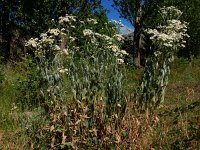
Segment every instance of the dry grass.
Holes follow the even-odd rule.
[[[28,139],[29,139],[26,135],[22,134],[19,134],[19,131],[15,130],[17,131],[11,132],[13,131],[8,132],[10,131],[6,131],[2,132],[0,136],[2,136],[2,139],[0,141],[0,149],[3,150],[25,150],[29,149],[28,146]]]
[[[113,113],[111,118],[108,118],[105,113],[104,103],[96,103],[93,115],[90,113],[86,104],[79,105],[73,104],[70,105],[71,119],[64,122],[62,122],[66,116],[65,109],[61,109],[56,106],[53,117],[49,114],[50,122],[42,125],[41,127],[43,135],[48,135],[49,139],[49,149],[57,149],[56,145],[66,143],[73,142],[74,150],[77,146],[80,149],[117,149],[115,150],[136,149],[140,150],[145,149],[190,149],[200,149],[200,95],[200,67],[198,62],[193,62],[192,67],[186,63],[182,65],[176,62],[172,71],[171,79],[167,89],[165,103],[157,110],[152,114],[147,112],[142,114],[136,112],[134,108],[133,97],[126,97],[126,109],[120,117],[119,113],[117,118],[115,113]],[[23,150],[31,149],[30,145],[31,141],[30,137],[20,132],[20,126],[10,125],[10,118],[5,119],[6,117],[10,117],[8,114],[10,110],[6,109],[4,117],[4,122],[0,121],[4,125],[8,125],[5,129],[1,124],[0,135],[0,149],[5,150],[9,149],[18,150]],[[127,87],[130,92],[132,87],[130,82],[136,83],[138,81],[133,81],[132,77],[139,79],[132,74],[135,70],[131,70],[128,74],[128,78],[131,78],[129,84]],[[7,82],[8,87],[5,92],[8,91],[7,94],[1,95],[2,99],[12,91],[9,91],[9,85],[11,90],[15,89],[11,85],[16,81],[12,78],[11,83]],[[91,117],[94,124],[94,126],[88,128],[84,125],[89,121]],[[90,143],[88,142],[90,138],[95,138],[98,144]],[[58,130],[58,126],[64,124],[62,132]],[[8,104],[1,103],[1,107],[9,105]],[[56,143],[55,138],[59,138],[58,143]],[[137,72],[135,76],[140,76]],[[14,100],[12,96],[11,103]],[[9,123],[5,124],[7,119]],[[13,78],[13,73],[10,73],[12,77]],[[38,121],[42,121],[40,117]],[[16,120],[14,124],[18,124]],[[6,98],[9,102],[9,97]]]

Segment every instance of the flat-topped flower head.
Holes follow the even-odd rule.
[[[189,25],[185,22],[181,22],[181,21],[177,19],[182,13],[182,12],[174,7],[163,7],[165,8],[161,8],[161,15],[171,15],[169,20],[167,20],[165,25],[161,25],[159,26],[155,29],[147,29],[146,32],[151,35],[150,39],[155,43],[159,43],[160,44],[164,47],[172,48],[173,47],[184,47],[185,43],[185,42],[184,38],[189,37],[186,33],[187,31],[187,25]],[[176,14],[172,16],[172,14]]]
[[[175,18],[179,18],[182,14],[182,12],[180,10],[173,6],[165,7],[165,6],[161,8],[160,9],[161,15],[163,16],[173,18],[171,17]]]
[[[113,37],[118,41],[123,41],[124,39],[124,37],[123,36],[119,34],[115,34]]]
[[[36,39],[32,38],[26,42],[25,46],[31,46],[35,48],[36,48],[38,43],[38,38],[34,38]]]
[[[59,17],[59,24],[69,23],[77,21],[76,20],[76,16],[66,14],[64,17]]]
[[[120,27],[124,27],[124,24],[120,21],[122,20],[116,21],[118,20],[111,20],[110,22],[115,24],[115,25]]]
[[[93,24],[97,24],[98,23],[96,19],[91,18],[87,18],[87,22]]]
[[[59,29],[49,29],[48,32],[49,33],[54,35],[57,36],[61,33]]]
[[[83,31],[83,35],[86,36],[88,36],[89,34],[89,36],[93,34],[93,31],[89,29],[84,29]]]

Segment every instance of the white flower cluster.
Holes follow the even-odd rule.
[[[58,72],[61,73],[68,73],[68,69],[63,67],[62,68],[58,68]]]
[[[112,43],[114,39],[104,34],[97,33],[92,31],[93,30],[88,29],[84,29],[83,31],[83,35],[86,36],[88,36],[92,38],[90,39],[94,42],[92,43],[97,42],[96,39],[97,38],[103,39],[104,40],[110,43]]]
[[[64,17],[59,17],[59,24],[61,24],[61,25],[65,23],[72,24],[72,22],[78,21],[77,20],[76,16],[66,14]],[[93,24],[94,25],[98,23],[96,19],[90,18],[88,18],[84,21],[82,20],[78,20],[81,24],[85,24],[85,22],[90,23],[88,24]],[[75,28],[75,26],[70,26],[73,28]]]
[[[113,41],[114,39],[118,41],[119,42],[123,42],[124,38],[123,36],[119,34],[115,34],[112,39],[111,37],[110,37],[104,34],[97,33],[92,31],[93,30],[88,29],[84,29],[83,31],[83,35],[86,36],[90,36],[94,35],[95,36],[103,39],[107,41]]]
[[[88,36],[93,35],[93,31],[89,29],[84,29],[83,31],[83,35],[86,36]]]
[[[185,22],[181,22],[180,20],[172,19],[171,20],[167,20],[166,25],[160,26],[156,29],[147,29],[146,32],[151,35],[150,39],[154,42],[156,43],[156,42],[164,46],[165,47],[171,47],[175,46],[177,47],[182,46],[180,47],[185,47],[186,40],[185,42],[184,38],[186,37],[190,37],[188,36],[190,35],[186,34],[187,28],[187,23]],[[165,13],[164,9],[165,10],[176,10],[176,13],[180,14],[182,13],[178,10],[174,9],[174,7],[164,8],[163,11]]]
[[[110,49],[118,59],[118,63],[120,63],[120,65],[123,61],[124,62],[122,58],[126,55],[128,55],[128,54],[125,50],[121,50],[118,45],[114,44],[116,42],[122,42],[124,39],[124,37],[119,34],[115,34],[113,37],[113,38],[103,34],[93,32],[92,30],[88,29],[84,29],[83,31],[83,35],[86,36],[90,36],[91,38],[91,43],[98,45],[99,45],[96,39],[96,38],[100,38],[104,40],[105,42],[106,40],[106,43],[104,47],[107,49]]]
[[[123,25],[120,19],[119,21],[114,20],[109,21],[115,24],[115,25],[120,27],[124,27],[124,23]]]
[[[37,57],[44,57],[44,53],[46,53],[46,50],[51,49],[55,51],[59,51],[62,53],[67,54],[69,53],[65,50],[67,49],[63,49],[62,52],[60,51],[61,49],[61,47],[59,45],[61,40],[58,40],[57,42],[58,37],[60,38],[64,33],[58,29],[57,28],[55,29],[50,29],[45,33],[40,34],[40,38],[32,38],[26,42],[25,46],[34,48],[35,49],[35,53]]]
[[[114,51],[114,54],[117,58],[118,64],[120,64],[124,63],[124,61],[123,57],[126,55],[128,55],[128,53],[124,50],[120,49],[118,46],[113,44],[113,45],[108,46],[107,48],[111,50],[113,53]]]
[[[37,46],[37,44],[38,38],[34,38],[36,39],[32,38],[30,39],[26,42],[25,46],[30,46],[36,48]]]
[[[182,14],[182,12],[180,10],[173,6],[165,7],[165,6],[161,8],[160,7],[160,11],[163,16],[174,17],[175,18],[179,18]]]
[[[48,31],[49,33],[54,35],[57,36],[61,33],[59,29],[55,28],[57,29],[49,29]],[[45,34],[40,35],[43,36]]]
[[[77,39],[77,40],[79,39],[72,34],[70,29],[75,28],[74,24],[75,20],[82,24],[88,23],[93,25],[98,23],[96,19],[88,18],[87,17],[85,21],[79,20],[78,21],[76,16],[69,15],[67,14],[63,17],[59,17],[59,24],[62,26],[61,29],[56,28],[54,29],[50,29],[45,33],[41,34],[39,39],[37,38],[33,39],[32,37],[28,42],[27,40],[26,46],[28,46],[34,48],[36,56],[40,57],[44,57],[46,51],[53,50],[55,53],[60,52],[61,54],[65,54],[67,55],[69,54],[69,50],[77,50],[79,49],[70,44]],[[95,33],[92,29],[88,28],[87,30],[87,28],[83,30],[83,36],[87,37],[87,41],[89,38],[89,43],[87,44],[92,44],[96,45],[96,48],[105,49],[111,50],[116,57],[121,60],[117,61],[121,63],[124,60],[122,59],[124,55],[128,55],[125,51],[120,49],[119,46],[122,41],[123,43],[124,37],[119,34],[116,34],[111,37],[105,34]],[[67,40],[69,46],[71,45],[72,47],[65,47],[61,44],[62,40]],[[121,23],[116,21],[117,24],[123,26]],[[71,26],[66,27],[65,24],[69,25]]]
[[[114,54],[116,58],[117,56],[117,63],[120,64],[124,63],[124,56],[128,55],[128,53],[124,50],[120,49],[120,47],[113,42],[108,42],[106,48],[106,49],[110,49]]]
[[[71,15],[66,14],[64,17],[59,17],[59,24],[67,23],[71,23],[72,21],[76,21],[76,17]]]
[[[70,41],[72,42],[76,40],[76,38],[71,36],[69,36]]]
[[[124,41],[124,37],[123,36],[119,34],[116,34],[113,36],[117,41],[122,42]]]
[[[168,26],[165,27],[168,29],[173,29],[177,31],[182,30],[185,32],[187,31],[187,23],[185,22],[183,23],[179,20],[177,20],[174,19],[166,21],[168,22]]]
[[[87,18],[87,22],[93,24],[97,24],[98,23],[96,19],[91,18]]]
[[[124,35],[130,33],[134,32],[132,31],[134,30],[130,28],[125,25],[121,22],[121,20],[118,21],[114,20],[109,21],[114,24],[120,34]]]

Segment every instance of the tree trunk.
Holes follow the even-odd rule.
[[[11,31],[10,24],[11,26],[9,19],[9,2],[7,2],[7,0],[5,0],[4,2],[3,0],[2,11],[1,21],[2,31],[2,36],[1,51],[1,56],[2,56],[5,63],[7,62],[10,57],[11,38],[11,34],[10,29]]]
[[[137,67],[141,67],[140,56],[141,51],[139,45],[140,41],[141,27],[142,27],[141,25],[142,9],[141,2],[139,0],[135,0],[135,18],[134,33],[134,56],[133,54],[134,59],[134,63]]]

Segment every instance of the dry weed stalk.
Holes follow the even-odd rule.
[[[153,129],[159,121],[158,117],[149,114],[145,114],[141,115],[136,113],[133,108],[134,104],[129,100],[127,102],[127,107],[125,112],[123,116],[119,117],[117,113],[113,113],[111,117],[107,116],[105,112],[106,110],[106,106],[102,100],[97,100],[94,104],[94,109],[92,112],[85,103],[76,100],[76,102],[70,105],[64,107],[58,103],[54,103],[51,110],[52,110],[49,114],[50,123],[43,125],[39,131],[41,136],[46,137],[49,144],[48,147],[51,149],[67,148],[76,149],[83,149],[87,148],[92,149],[108,149],[112,148],[119,149],[138,149],[149,148],[149,145],[151,145],[151,134],[153,133]]]

